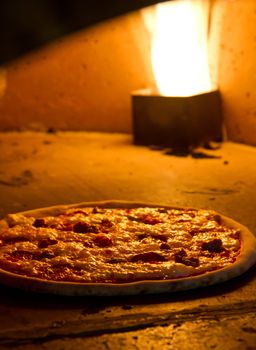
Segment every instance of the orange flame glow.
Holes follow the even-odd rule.
[[[151,58],[157,86],[160,93],[165,96],[188,96],[212,90],[212,86],[209,73],[207,47],[208,14],[209,4],[207,0],[177,0],[159,4],[144,11],[143,15],[152,37],[151,49],[152,53]]]

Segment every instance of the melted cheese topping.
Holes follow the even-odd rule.
[[[58,216],[50,216],[42,218],[27,217],[20,214],[10,215],[8,219],[10,229],[3,229],[0,233],[0,268],[23,275],[53,280],[81,282],[108,282],[117,283],[151,279],[171,279],[201,274],[210,271],[219,269],[232,264],[235,260],[240,250],[239,232],[235,229],[226,227],[221,224],[221,218],[213,212],[203,210],[183,209],[146,208],[122,209],[88,208],[70,209]]]

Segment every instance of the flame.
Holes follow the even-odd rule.
[[[210,78],[208,63],[207,43],[208,17],[209,4],[207,0],[177,0],[164,3],[154,6],[153,10],[148,10],[143,14],[147,26],[150,31],[152,38],[151,56],[153,69],[158,89],[161,94],[165,96],[188,96],[212,90],[213,88]]]

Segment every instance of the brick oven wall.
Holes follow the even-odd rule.
[[[215,0],[213,3],[211,23],[210,48],[211,67],[214,75],[217,79],[223,102],[223,111],[227,134],[228,139],[234,141],[252,145],[256,145],[256,44],[256,4],[255,0],[235,0],[231,1],[219,0]]]
[[[6,69],[5,77],[2,78],[2,90],[0,85],[0,128],[4,130],[20,128],[42,130],[49,127],[65,130],[92,130],[108,132],[131,132],[130,92],[135,89],[147,87],[153,80],[150,62],[149,43],[148,34],[141,20],[140,13],[136,12],[95,26],[60,40],[50,45],[24,57],[9,65]]]
[[[153,85],[153,78],[150,62],[149,36],[138,11],[87,29],[81,32],[62,39],[12,63],[0,71],[0,130],[24,129],[43,130],[50,127],[65,130],[91,130],[109,132],[131,132],[131,120],[130,91]],[[209,52],[210,50],[212,76],[218,83],[222,95],[224,116],[228,139],[256,146],[256,25],[256,4],[254,0],[216,0],[211,2],[212,8]]]

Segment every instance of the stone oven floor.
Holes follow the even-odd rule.
[[[256,233],[256,149],[248,146],[225,142],[219,150],[204,150],[193,157],[185,157],[170,155],[166,151],[134,146],[130,135],[90,133],[39,133],[25,132],[23,133],[0,133],[0,218],[8,213],[26,210],[33,208],[60,204],[111,199],[135,200],[214,209],[241,222]],[[98,298],[88,297],[61,297],[28,293],[0,286],[0,349],[64,349],[124,350],[137,349],[149,350],[168,349],[188,350],[193,349],[256,349],[256,271],[254,266],[244,275],[225,283],[201,289],[164,295]]]

